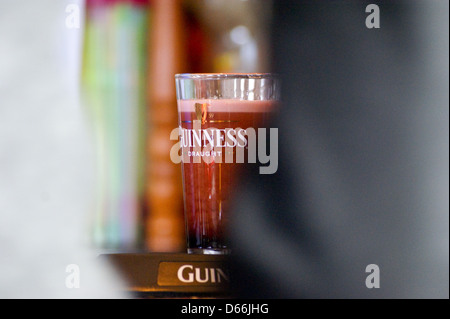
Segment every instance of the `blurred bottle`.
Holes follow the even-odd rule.
[[[146,246],[150,251],[165,252],[173,252],[184,251],[186,245],[182,204],[181,171],[180,166],[170,162],[170,150],[175,142],[169,139],[171,131],[177,127],[177,110],[174,74],[185,71],[186,48],[183,39],[183,14],[180,0],[153,0],[152,5],[152,17],[149,53],[150,62],[149,66],[148,101],[148,119],[149,125],[147,151],[148,156],[147,183],[146,190],[148,209],[148,214],[146,224]]]
[[[84,101],[91,117],[97,157],[97,190],[95,196],[96,208],[91,217],[91,236],[95,247],[103,249],[125,250],[136,249],[142,245],[142,225],[143,173],[145,112],[145,79],[147,16],[147,1],[127,0],[86,0],[86,10],[82,85]]]
[[[211,46],[209,55],[211,59],[211,68],[200,72],[269,72],[269,58],[270,54],[269,37],[271,17],[271,11],[272,1],[268,0],[187,0],[185,3],[187,10],[193,13],[197,18],[208,38]]]

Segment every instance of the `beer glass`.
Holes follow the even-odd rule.
[[[239,191],[239,175],[248,162],[256,163],[256,140],[259,129],[266,126],[271,115],[277,107],[279,80],[273,75],[268,73],[234,74],[211,73],[207,74],[175,74],[178,109],[179,129],[179,139],[181,154],[182,175],[187,244],[187,252],[195,254],[227,254],[231,252],[226,236],[227,224],[230,217],[229,205],[232,192]]]

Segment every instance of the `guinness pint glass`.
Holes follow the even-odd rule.
[[[175,75],[178,106],[179,126],[178,130],[181,155],[184,203],[188,253],[209,254],[229,254],[230,250],[226,236],[226,229],[229,216],[229,201],[231,192],[239,190],[239,173],[247,163],[256,163],[258,129],[265,128],[267,121],[277,106],[278,94],[278,82],[275,76],[266,73],[262,74],[179,74]]]

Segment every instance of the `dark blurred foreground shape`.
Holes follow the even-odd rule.
[[[239,297],[298,298],[449,298],[449,126],[448,1],[274,1],[275,17],[273,27],[274,69],[282,75],[283,111],[272,127],[279,127],[279,169],[275,175],[258,175],[258,169],[247,177],[241,188],[246,190],[237,196],[232,227],[234,273],[233,278]],[[381,14],[380,29],[366,29],[366,6],[371,3],[378,4]],[[380,268],[380,288],[367,289],[366,284],[366,266],[374,263]]]

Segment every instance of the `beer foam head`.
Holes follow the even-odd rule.
[[[205,99],[201,100],[178,100],[178,112],[196,112],[195,105],[198,104],[206,104],[208,112],[233,113],[247,113],[270,112],[275,110],[275,106],[277,102],[273,100],[249,100],[227,99]]]

